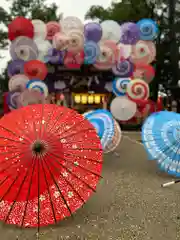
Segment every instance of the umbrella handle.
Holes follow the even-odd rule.
[[[173,181],[166,183],[162,184],[161,187],[165,187],[170,186],[172,185],[180,182],[180,180],[175,180],[177,181]]]

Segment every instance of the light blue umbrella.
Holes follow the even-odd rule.
[[[93,111],[83,114],[86,119],[90,121],[90,122],[94,127],[96,129],[97,133],[101,140],[101,142],[103,149],[111,142],[114,135],[114,120],[112,114],[108,111],[103,109],[100,109]]]
[[[157,23],[151,19],[141,19],[141,20],[137,22],[137,26],[139,27],[140,33],[140,39],[143,40],[148,41],[152,41],[156,39],[158,35],[159,31]]]
[[[180,114],[175,113],[166,111],[162,111],[150,116],[146,121],[143,126],[142,135],[143,143],[147,151],[150,155],[150,159],[156,159],[158,164],[159,168],[169,174],[174,175],[178,177],[180,176]]]

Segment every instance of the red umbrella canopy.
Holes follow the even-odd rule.
[[[58,221],[70,215],[84,204],[90,196],[95,191],[102,169],[102,150],[100,140],[93,126],[84,117],[73,110],[67,108],[49,104],[40,105],[32,105],[17,110],[4,116],[0,121],[0,206],[0,219],[7,223],[27,227],[38,227],[56,223]]]
[[[67,51],[64,58],[64,63],[65,67],[69,68],[70,69],[80,69],[81,66],[84,62],[84,51],[80,51],[79,53],[75,53],[73,52]]]
[[[30,79],[37,79],[44,80],[47,75],[48,71],[48,70],[45,64],[42,62],[38,60],[31,60],[24,64],[24,70],[25,76],[26,74],[29,78]]]
[[[20,36],[24,36],[29,38],[33,38],[34,36],[34,27],[31,21],[25,18],[20,16],[21,17],[16,17],[8,26],[8,37],[10,41],[12,41],[18,37]]]

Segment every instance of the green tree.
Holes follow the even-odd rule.
[[[8,25],[14,18],[18,16],[22,16],[26,17],[30,19],[39,19],[45,22],[54,21],[58,21],[62,15],[58,15],[57,12],[58,8],[56,4],[54,3],[48,6],[44,4],[44,0],[30,0],[32,1],[26,0],[12,0],[10,9],[9,14],[2,8],[0,8],[0,24],[3,23],[3,24],[6,28],[0,30],[0,49],[4,49],[8,46],[8,42],[7,33]],[[8,82],[7,69],[1,74],[0,75],[0,87],[2,91],[7,91],[8,89]]]
[[[154,14],[154,12],[155,4],[149,4],[144,0],[124,0],[121,2],[112,2],[109,8],[104,8],[101,6],[96,5],[92,6],[91,7],[86,14],[86,18],[90,18],[93,19],[97,18],[101,20],[101,21],[110,19],[119,22],[133,21],[135,22],[143,18],[152,18]]]

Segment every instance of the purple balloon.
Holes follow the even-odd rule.
[[[93,22],[91,23],[89,23],[84,26],[84,35],[87,41],[91,41],[96,42],[96,43],[100,41],[102,36],[102,29],[100,25],[100,24]]]
[[[8,65],[8,76],[11,77],[17,74],[23,74],[24,72],[24,67],[25,61],[21,60],[13,60],[15,61],[11,61]]]
[[[119,77],[131,77],[134,71],[134,66],[132,62],[130,60],[126,59],[121,61],[120,61],[115,65],[112,67],[112,71],[114,74],[115,75]]]
[[[137,24],[129,22],[130,23],[125,23],[121,25],[121,37],[120,42],[124,44],[134,45],[135,44],[140,40],[140,30]]]

